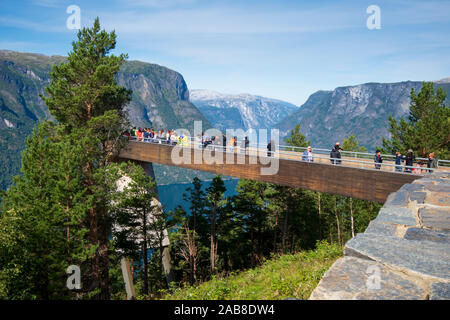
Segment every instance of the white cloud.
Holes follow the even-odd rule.
[[[206,34],[210,33],[225,34],[233,34],[284,33],[293,33],[322,31],[355,27],[359,24],[359,20],[350,18],[356,14],[355,10],[341,10],[337,7],[324,9],[284,11],[280,10],[271,12],[254,10],[250,11],[232,7],[209,7],[194,9],[178,9],[154,12],[147,12],[132,10],[116,13],[105,12],[100,15],[104,25],[123,33],[168,34],[191,34],[195,33]]]
[[[0,17],[0,25],[17,28],[28,29],[33,31],[48,32],[61,32],[68,31],[64,24],[59,25],[55,23],[47,21],[41,21],[37,22],[25,19],[19,18],[4,17]]]
[[[64,6],[70,1],[67,0],[32,0],[32,3],[35,5],[43,7],[52,8],[56,8]]]
[[[194,4],[197,0],[119,0],[119,3],[122,4],[126,5],[128,7],[143,7],[160,8],[158,9],[186,5],[190,5]]]

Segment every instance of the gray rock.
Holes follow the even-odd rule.
[[[429,204],[437,206],[443,206],[450,207],[450,193],[449,191],[443,192],[439,192],[435,191],[433,192],[428,194],[424,202],[425,204]]]
[[[397,224],[412,226],[416,226],[417,222],[414,214],[412,210],[407,208],[386,206],[380,209],[380,211],[375,221],[379,222]]]
[[[450,245],[450,234],[421,228],[408,228],[404,236],[404,239],[417,241],[424,240],[441,243],[445,244]]]
[[[424,276],[450,280],[450,247],[446,244],[424,240],[420,241],[412,241],[395,237],[383,236],[379,236],[372,234],[359,234],[347,242],[344,249],[344,255],[346,256],[358,254],[359,257],[364,256],[368,258],[399,269],[405,269]]]
[[[442,208],[443,209],[431,208],[419,208],[419,215],[421,218],[424,226],[430,228],[441,230],[450,230],[450,221],[449,217],[450,213],[448,209]]]
[[[410,201],[417,201],[418,205],[419,204],[425,203],[424,202],[426,196],[426,192],[411,192],[410,195]]]
[[[435,173],[403,186],[398,192],[390,194],[375,220],[371,221],[366,231],[349,240],[344,247],[344,257],[335,262],[325,275],[311,295],[310,299],[412,299],[450,300],[450,185],[449,174],[444,175]],[[369,272],[374,270],[379,274],[379,287],[375,290],[367,286],[369,278],[374,279]],[[411,205],[410,201],[417,201],[417,206]],[[430,280],[434,283],[430,286]]]
[[[432,284],[431,289],[430,296],[430,300],[450,300],[450,283],[447,283],[440,282]]]
[[[450,184],[450,181],[447,179],[437,178],[425,177],[427,178],[422,178],[415,181],[413,183],[422,184],[427,188],[427,186],[430,186],[430,182],[432,185],[441,184],[446,185]]]
[[[335,299],[342,299],[347,300],[351,299],[364,300],[414,300],[423,299],[426,295],[424,290],[412,282],[402,276],[391,271],[381,264],[373,261],[364,260],[352,257],[345,257],[336,261],[323,277],[319,284],[310,296],[310,300]]]
[[[379,235],[394,236],[397,228],[395,225],[391,224],[383,223],[376,220],[372,220],[369,224],[365,232],[366,234],[369,233],[377,234]]]
[[[398,190],[402,191],[411,192],[419,191],[423,191],[423,185],[417,184],[405,184]]]
[[[395,198],[396,196],[396,192],[392,192],[394,193],[389,194],[384,204],[385,206],[389,205],[393,206],[392,203],[392,202]]]
[[[433,192],[450,192],[450,184],[437,184],[439,185],[434,185],[425,187],[426,190]]]
[[[396,192],[394,198],[390,201],[389,205],[392,206],[402,206],[400,207],[407,206],[407,205],[409,201],[409,194],[408,192],[403,190],[400,190]]]

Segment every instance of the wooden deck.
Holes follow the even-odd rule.
[[[184,163],[174,163],[172,155],[174,147],[169,145],[137,142],[130,141],[120,154],[120,158],[168,165],[209,172],[220,175],[266,182],[276,184],[289,186],[361,199],[384,203],[389,194],[396,191],[403,185],[423,176],[418,175],[377,170],[373,169],[373,161],[370,169],[329,164],[324,161],[317,161],[310,163],[282,157],[274,160],[279,160],[279,170],[274,174],[262,174],[261,169],[270,167],[270,164],[261,164],[258,158],[254,155],[247,155],[228,153],[226,156],[233,160],[230,164],[224,156],[224,163],[195,163],[196,159],[202,159],[203,155],[207,153],[213,157],[220,156],[213,151],[207,151],[200,149],[182,148],[180,153],[184,158]]]

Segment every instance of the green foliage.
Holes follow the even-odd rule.
[[[262,260],[264,256],[268,254],[266,243],[267,239],[268,219],[269,212],[268,207],[268,198],[272,191],[269,184],[255,181],[245,180],[240,180],[236,188],[237,194],[233,199],[234,210],[236,213],[235,217],[241,230],[239,239],[232,239],[233,244],[237,240],[242,243],[246,243],[249,245],[241,252],[229,255],[234,261],[233,265],[238,266],[244,266],[242,260],[250,261],[251,267],[255,266]],[[242,246],[240,249],[244,249]]]
[[[97,17],[92,28],[83,28],[78,33],[78,41],[72,43],[72,50],[69,54],[67,62],[59,65],[54,65],[51,72],[52,81],[45,91],[48,96],[43,98],[51,113],[61,124],[71,127],[85,126],[94,117],[102,116],[108,111],[122,111],[123,106],[131,100],[131,92],[125,88],[117,86],[114,76],[127,56],[122,53],[119,57],[110,54],[111,50],[115,48],[116,42],[116,36],[114,31],[109,33],[100,29],[99,19]]]
[[[196,286],[184,287],[182,286],[174,290],[173,294],[166,294],[162,299],[204,300],[282,300],[287,298],[308,299],[312,291],[317,285],[323,275],[337,258],[342,257],[342,248],[335,244],[329,244],[323,241],[317,243],[316,249],[277,257],[266,261],[259,267],[238,273],[232,273],[225,277],[215,276],[209,281]]]
[[[343,140],[342,147],[342,148],[345,151],[360,152],[367,152],[368,150],[364,146],[360,146],[358,140],[354,134],[350,135],[350,136]]]
[[[59,124],[41,123],[27,144],[27,149],[23,156],[22,177],[17,177],[14,185],[4,194],[1,215],[2,237],[8,230],[11,236],[1,249],[0,256],[1,269],[5,280],[9,298],[49,299],[71,297],[65,286],[65,268],[70,264],[80,265],[83,277],[80,295],[86,298],[109,299],[110,211],[119,171],[116,165],[111,163],[112,157],[117,154],[122,143],[121,135],[126,125],[123,109],[130,98],[130,91],[116,85],[115,75],[126,56],[116,57],[108,54],[115,46],[115,34],[100,30],[100,25],[97,18],[92,28],[84,28],[78,32],[78,41],[73,42],[73,49],[66,62],[53,66],[51,74],[52,80],[46,89],[47,97],[42,97]]]
[[[391,115],[389,118],[389,131],[391,135],[391,139],[383,138],[383,151],[394,154],[397,150],[404,154],[411,148],[418,157],[427,157],[429,153],[434,152],[437,158],[447,159],[450,155],[450,106],[445,105],[446,93],[441,87],[435,91],[432,82],[424,82],[419,93],[416,93],[412,88],[411,95],[410,111],[407,119],[402,118],[398,123]]]
[[[209,278],[209,252],[210,240],[209,236],[210,226],[210,219],[208,219],[208,212],[206,209],[207,201],[205,192],[202,189],[202,181],[196,177],[193,180],[193,187],[187,189],[188,194],[183,194],[184,199],[190,203],[190,214],[186,213],[181,207],[177,207],[171,214],[177,225],[176,232],[171,233],[171,254],[174,259],[178,279],[193,284],[205,279]]]
[[[58,56],[52,56],[0,50],[0,78],[0,117],[13,123],[14,128],[2,127],[4,123],[0,124],[0,190],[5,190],[11,185],[13,176],[20,174],[21,160],[21,154],[25,148],[25,139],[32,131],[38,120],[54,120],[47,107],[39,96],[50,80],[50,73],[53,65],[57,65],[68,61],[66,57]],[[158,65],[136,61],[125,61],[121,66],[116,76],[117,82],[121,85],[134,90],[133,99],[128,106],[128,118],[137,126],[146,127],[152,125],[156,128],[187,128],[192,129],[194,120],[202,120],[205,129],[210,128],[210,124],[196,108],[186,98],[184,94],[187,88],[182,76],[174,71]],[[182,182],[189,182],[196,175],[203,179],[212,179],[214,175],[202,172],[173,167],[166,168],[162,165],[155,165],[155,173],[160,184],[170,184],[175,181]],[[151,90],[143,85],[146,81],[153,84]],[[157,120],[152,123],[149,118],[158,113]],[[145,76],[145,81],[140,81],[138,75]],[[143,114],[149,114],[149,117],[142,117]]]
[[[327,240],[340,253],[343,244],[351,238],[353,233],[363,232],[371,220],[375,218],[381,206],[375,203],[327,194],[246,180],[241,180],[236,189],[237,195],[226,200],[220,196],[223,190],[211,193],[223,203],[217,211],[216,237],[211,241],[206,236],[211,236],[212,232],[208,232],[208,228],[198,228],[198,233],[192,234],[192,216],[178,208],[184,222],[171,234],[171,250],[178,277],[178,288],[173,295],[165,298],[184,299],[272,299],[274,293],[281,298],[290,297],[307,297],[328,267],[324,265],[313,270],[302,271],[298,268],[289,272],[296,274],[296,279],[290,279],[283,276],[283,268],[295,260],[298,252],[315,248],[317,240]],[[236,274],[237,270],[246,270],[238,274],[253,280],[259,277],[258,268],[248,270],[260,265],[267,266],[266,258],[280,255],[270,277],[265,274],[261,278],[271,278],[270,284],[262,280],[241,282]],[[197,180],[188,198],[191,202],[191,208],[202,208],[211,219],[213,206],[203,206],[206,195],[199,193],[200,186]],[[196,242],[196,278],[192,279],[192,264],[187,243],[189,238]],[[326,261],[334,254],[326,255],[327,250],[322,250],[319,243],[318,250],[309,253],[318,261]],[[211,259],[214,259],[215,270],[208,269],[208,261],[211,265]],[[219,189],[220,184],[218,180],[216,188],[210,188],[210,192]],[[205,220],[211,229],[213,220]],[[217,252],[208,256],[214,246]],[[241,288],[252,288],[247,291]]]
[[[291,130],[291,134],[290,137],[286,138],[286,143],[289,145],[297,147],[306,147],[310,145],[310,141],[306,139],[304,135],[300,132],[300,124],[297,124],[293,130]],[[291,150],[289,149],[287,148],[287,150]]]
[[[79,263],[83,257],[84,239],[87,231],[82,224],[85,213],[86,190],[80,180],[81,170],[79,161],[83,153],[76,141],[62,140],[57,134],[57,129],[52,123],[44,122],[38,125],[26,142],[27,148],[23,155],[22,162],[23,177],[16,177],[14,186],[4,193],[0,217],[0,237],[6,237],[0,243],[0,278],[4,279],[3,285],[7,292],[5,299],[36,299],[69,298],[68,293],[65,287],[65,271],[68,265]]]
[[[114,246],[118,251],[118,255],[130,257],[136,260],[139,259],[146,250],[143,248],[150,248],[152,245],[152,236],[150,236],[151,228],[150,229],[152,214],[158,209],[154,203],[156,184],[151,177],[147,177],[143,169],[138,165],[129,162],[121,164],[121,181],[123,189],[115,195],[117,198],[117,203],[114,207],[112,218],[115,225],[113,234],[114,238]]]

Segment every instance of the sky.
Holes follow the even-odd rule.
[[[117,33],[117,44],[114,54],[127,53],[130,59],[159,64],[181,73],[190,89],[206,89],[230,94],[249,93],[282,100],[301,106],[313,92],[320,90],[332,90],[337,87],[371,82],[430,81],[450,77],[450,1],[387,0],[354,1],[222,0],[116,0],[95,1],[55,0],[36,0],[8,1],[0,0],[0,49],[56,55],[67,55],[78,32],[66,26],[74,11],[66,11],[71,4],[80,8],[80,27],[90,27],[98,15],[102,28]],[[379,8],[378,20],[373,20],[375,12],[367,9],[373,5]],[[379,21],[379,28],[369,28],[370,24]]]

